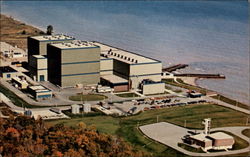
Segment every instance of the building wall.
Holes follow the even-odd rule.
[[[113,73],[113,59],[101,59],[100,62],[100,74],[101,76],[106,75],[114,74]]]
[[[64,49],[62,52],[62,63],[74,63],[78,62],[95,61],[100,61],[100,48],[98,47],[94,47],[96,48],[89,48],[69,49]]]
[[[62,82],[62,86],[74,86],[77,84],[89,85],[90,84],[96,84],[100,82],[100,50],[99,46],[94,48],[74,49],[70,49],[62,50],[62,63],[61,68]]]
[[[90,84],[96,84],[100,82],[100,48],[98,47],[93,48],[75,49],[60,49],[51,45],[48,45],[48,73],[49,81],[62,87],[71,87],[76,85],[77,84],[89,85]]]
[[[142,86],[142,93],[145,95],[151,94],[155,94],[164,93],[165,89],[165,83],[156,83],[152,84],[146,84]]]
[[[53,92],[49,91],[48,92],[36,93],[36,97],[35,98],[37,99],[50,98],[52,97],[52,93]]]
[[[50,45],[48,45],[48,51],[47,55],[48,61],[48,79],[51,83],[61,86],[61,51],[60,49]]]
[[[33,56],[31,56],[30,61],[30,71],[31,75],[34,79],[35,76],[35,80],[38,81],[47,81],[48,79],[48,74],[47,69],[48,67],[47,58],[37,58]],[[43,75],[44,79],[45,80],[40,80],[41,77],[39,76]]]
[[[117,85],[112,88],[114,88],[114,92],[119,92],[128,91],[129,90],[128,85]]]
[[[132,85],[131,83],[131,88],[138,88],[139,85],[141,81],[145,79],[149,79],[157,82],[161,81],[162,63],[160,62],[154,62],[152,63],[148,63],[136,64],[130,65],[130,75],[129,73],[130,78]]]
[[[47,69],[43,69],[45,70],[37,70],[37,76],[36,74],[37,81],[40,81],[38,82],[43,81],[48,81],[48,73]],[[44,78],[44,80],[41,80],[41,76],[45,77]]]
[[[61,86],[64,87],[68,87],[75,86],[77,84],[89,85],[93,84],[97,84],[100,80],[100,74],[98,73],[92,73],[94,74],[90,74],[86,75],[87,74],[81,75],[76,75],[66,76],[62,76],[62,81]]]
[[[113,73],[113,71],[111,70],[107,70],[109,71],[100,71],[100,76],[108,75],[112,75]]]
[[[130,68],[129,64],[125,63],[126,62],[122,62],[118,60],[116,60],[114,58],[113,63],[113,67],[114,71],[113,71],[115,75],[117,75],[123,78],[128,79],[129,77]]]
[[[1,73],[1,77],[5,80],[10,80],[14,77],[17,77],[18,75],[18,73],[16,72],[4,72],[6,73]]]
[[[142,81],[146,79],[149,79],[154,81],[157,82],[161,81],[161,75],[159,74],[150,74],[146,75],[142,75],[132,76],[128,79],[131,81],[131,88],[138,88],[141,82]]]
[[[30,66],[30,59],[32,55],[38,55],[40,50],[39,45],[39,41],[36,40],[30,37],[27,38],[27,42],[28,46],[27,44],[28,52],[28,60]]]
[[[232,139],[214,139],[214,147],[219,147],[228,146],[232,146],[234,144],[234,140]]]
[[[162,63],[160,62],[152,62],[154,63],[150,63],[136,64],[130,65],[130,76],[133,75],[140,75],[155,74],[161,74],[162,70]]]

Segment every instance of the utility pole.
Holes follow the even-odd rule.
[[[159,120],[159,115],[157,115],[157,124]]]
[[[247,117],[246,121],[246,125],[248,125],[249,117]]]
[[[184,128],[186,128],[186,120],[184,120]]]

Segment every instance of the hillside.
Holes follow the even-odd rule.
[[[81,121],[76,127],[66,127],[62,124],[58,124],[51,127],[46,127],[41,119],[37,120],[24,116],[19,116],[15,118],[13,116],[7,119],[0,118],[0,156],[14,156],[16,157],[35,156],[74,157],[82,157],[86,156],[91,157],[130,157],[128,156],[139,157],[146,155],[140,151],[135,150],[133,147],[124,142],[121,138],[100,133],[91,125],[87,126]]]
[[[16,45],[20,48],[24,49],[24,51],[27,47],[27,37],[36,35],[43,34],[44,32],[34,27],[21,22],[16,20],[11,17],[5,16],[7,15],[0,14],[0,41],[6,42],[14,46]]]

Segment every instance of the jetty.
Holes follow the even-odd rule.
[[[193,77],[202,78],[206,78],[221,79],[225,79],[226,78],[225,75],[219,74],[199,74],[189,73],[186,73],[182,74],[174,74],[174,76],[179,77]]]
[[[187,64],[178,64],[176,65],[175,65],[168,67],[162,69],[163,72],[172,72],[178,69],[182,69],[187,67],[189,65]]]

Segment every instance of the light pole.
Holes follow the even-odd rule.
[[[159,115],[157,115],[157,124],[159,120]]]

